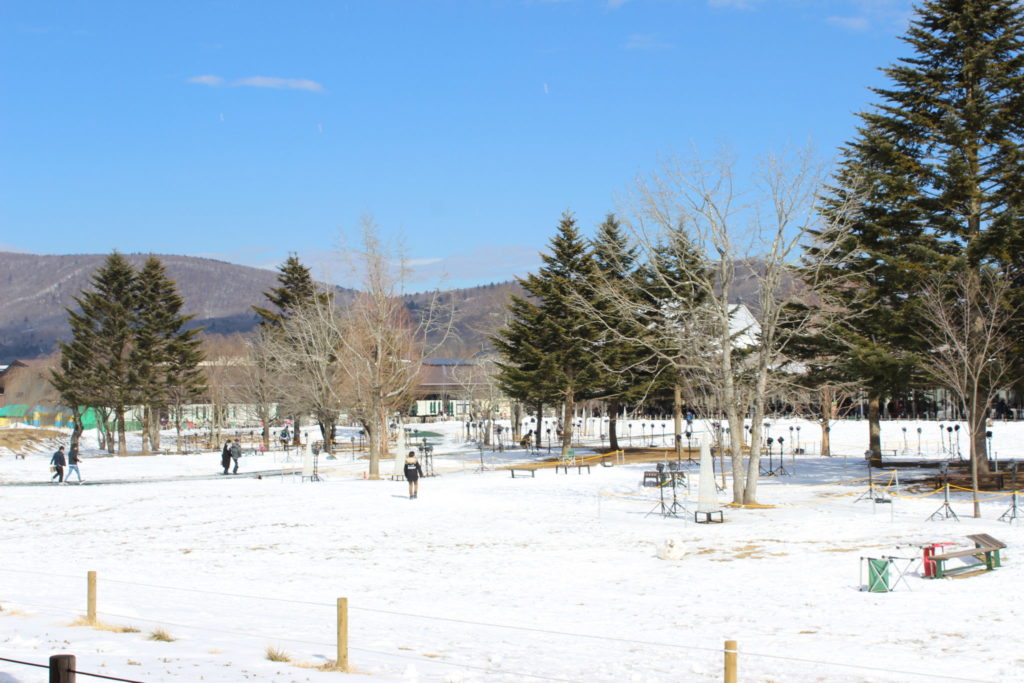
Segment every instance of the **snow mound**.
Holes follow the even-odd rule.
[[[657,552],[657,558],[664,560],[680,560],[684,558],[687,553],[687,548],[683,540],[679,538],[669,538],[658,545]]]

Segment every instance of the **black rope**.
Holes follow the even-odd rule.
[[[126,683],[146,683],[132,679],[127,679],[99,674],[75,670],[72,670],[73,673],[80,675],[87,676]]]
[[[35,663],[11,659],[0,657],[0,661],[4,661],[23,665],[39,667],[40,668],[49,668],[49,665]]]

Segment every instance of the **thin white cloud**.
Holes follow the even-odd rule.
[[[242,78],[228,82],[222,77],[210,74],[196,76],[186,79],[186,82],[214,87],[250,87],[292,90],[301,90],[311,92],[324,92],[324,86],[314,80],[258,76]]]
[[[607,8],[612,9],[616,9],[626,4],[629,0],[607,0],[606,3]]]
[[[826,18],[826,23],[851,31],[864,31],[870,27],[870,21],[865,17],[851,17],[831,16]]]
[[[298,79],[256,76],[233,80],[230,86],[237,87],[252,87],[276,89],[301,90],[313,92],[322,92],[324,89],[320,83],[307,79]]]
[[[721,7],[737,9],[751,9],[761,2],[763,0],[708,0],[709,5],[713,7]]]
[[[655,34],[631,34],[627,39],[623,46],[626,50],[662,50],[674,48],[672,44],[659,39]]]
[[[28,250],[8,244],[0,243],[0,252],[26,254],[35,253]]]
[[[543,264],[536,246],[514,245],[491,245],[478,248],[470,252],[451,254],[438,258],[409,259],[410,272],[409,283],[442,283],[442,287],[461,287],[510,280],[517,276],[524,276]],[[413,261],[421,261],[413,266]]]
[[[213,75],[200,75],[187,79],[186,82],[205,85],[212,87],[220,87],[225,83],[223,78]]]

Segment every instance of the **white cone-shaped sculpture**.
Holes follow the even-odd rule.
[[[404,463],[406,447],[405,434],[404,426],[400,422],[397,426],[397,433],[394,460],[394,475],[396,479],[401,478],[404,474]]]
[[[699,466],[699,484],[697,513],[719,513],[720,507],[717,498],[717,490],[714,478],[714,467],[709,443],[710,435],[706,433],[701,435]]]
[[[303,480],[308,478],[312,480],[314,473],[314,459],[310,444],[307,440],[304,447],[302,472],[301,476]]]

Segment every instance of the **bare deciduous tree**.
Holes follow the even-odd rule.
[[[613,313],[634,318],[635,341],[668,364],[680,381],[713,394],[728,423],[734,504],[756,504],[763,420],[773,372],[784,364],[787,336],[780,331],[829,325],[829,314],[837,312],[824,297],[824,280],[837,275],[824,265],[839,259],[838,246],[845,226],[823,224],[814,202],[822,174],[809,150],[763,160],[750,190],[738,192],[734,160],[726,155],[707,161],[694,157],[670,160],[659,172],[638,181],[631,206],[633,234],[655,277],[648,293],[640,298],[651,302],[648,308],[637,305],[637,296],[619,296]],[[756,281],[758,296],[754,320],[746,320],[734,294],[741,264]],[[798,263],[802,245],[815,241],[815,262]],[[818,296],[815,307],[794,307],[789,305],[797,296],[804,298]],[[794,286],[798,265],[804,273],[806,286],[800,291]],[[744,444],[744,416],[750,414],[749,444]]]
[[[280,327],[264,329],[253,346],[253,357],[258,361],[250,371],[249,387],[262,394],[263,400],[271,397],[270,381],[284,404],[295,408],[296,412],[312,415],[320,428],[323,450],[330,453],[336,424],[344,406],[340,381],[343,363],[340,351],[344,344],[345,329],[342,315],[334,301],[327,297],[317,297],[303,305],[292,308],[288,317]],[[260,376],[268,371],[270,363],[275,367],[273,379],[267,374],[262,382]]]
[[[1012,304],[1009,295],[1012,284],[1003,274],[988,265],[975,268],[965,268],[926,285],[922,299],[925,328],[921,335],[932,347],[924,369],[937,381],[954,394],[967,421],[970,438],[970,458],[975,518],[981,515],[977,496],[979,468],[983,466],[988,469],[986,438],[988,407],[999,393],[1019,379],[1015,372],[1017,366],[1011,356],[1016,340],[1014,324],[1020,304]]]

